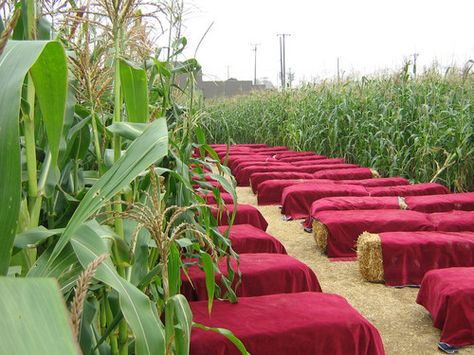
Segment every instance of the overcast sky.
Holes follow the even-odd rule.
[[[212,28],[204,39],[197,53],[197,58],[202,65],[205,80],[227,80],[227,67],[231,78],[253,80],[254,60],[251,44],[258,43],[257,56],[257,78],[267,77],[274,83],[278,81],[279,65],[279,45],[277,33],[291,33],[286,43],[286,67],[295,73],[297,81],[334,77],[336,73],[336,61],[339,56],[341,72],[366,74],[399,68],[412,53],[419,53],[418,67],[429,65],[436,61],[444,67],[454,64],[462,65],[469,59],[474,59],[474,0],[314,0],[272,0],[184,0],[190,12],[184,17],[185,32],[189,45],[188,55],[192,55],[196,46],[208,27],[213,22]]]

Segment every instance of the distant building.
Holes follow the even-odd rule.
[[[224,81],[204,81],[202,78],[202,72],[199,72],[196,78],[196,82],[198,87],[202,90],[204,99],[207,99],[219,97],[229,97],[239,95],[247,94],[253,91],[258,90],[262,90],[267,88],[268,83],[253,85],[252,81],[248,80],[238,80],[234,78],[230,78]]]

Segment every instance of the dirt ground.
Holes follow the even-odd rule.
[[[312,234],[305,233],[299,221],[283,221],[278,206],[257,206],[256,198],[249,188],[237,187],[238,202],[254,205],[259,209],[269,223],[267,232],[281,241],[284,245],[289,255],[295,257],[310,266],[316,274],[324,292],[336,293],[345,297],[352,306],[377,327],[382,337],[386,353],[390,355],[407,354],[443,354],[436,349],[439,340],[440,331],[432,326],[432,321],[427,311],[422,306],[415,304],[418,288],[407,288],[397,289],[367,282],[362,279],[358,270],[357,262],[332,262],[317,249]],[[460,349],[459,354],[474,354],[474,346]]]

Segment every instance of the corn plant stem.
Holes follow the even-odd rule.
[[[114,112],[113,121],[114,123],[121,122],[121,106],[122,102],[121,93],[120,69],[119,64],[121,53],[121,48],[120,44],[122,40],[122,32],[119,26],[115,25],[113,33],[114,35],[114,63],[115,67],[114,94]],[[119,353],[122,355],[128,354],[128,326],[124,318],[119,325]],[[119,135],[114,134],[113,138],[114,162],[121,158],[121,140]],[[120,218],[116,218],[114,222],[115,224],[115,230],[118,235],[123,238],[124,234],[123,220]],[[123,266],[118,265],[117,269],[120,276],[125,277],[126,271]],[[113,208],[118,213],[122,212],[122,204],[116,203]],[[115,201],[120,201],[121,199],[120,195],[116,195]]]
[[[114,318],[112,313],[108,299],[106,294],[104,291],[104,302],[106,318],[107,324],[112,324]],[[111,353],[114,355],[118,355],[119,351],[117,339],[117,335],[113,332],[109,335],[109,339],[111,348]]]

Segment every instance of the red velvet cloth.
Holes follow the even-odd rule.
[[[308,160],[302,161],[296,161],[291,162],[290,160],[290,163],[296,166],[305,166],[310,167],[316,165],[321,165],[326,164],[324,165],[333,164],[346,164],[344,159],[342,158],[327,158],[325,159]],[[357,167],[359,165],[351,164],[353,167]]]
[[[282,166],[287,167],[291,166],[288,163],[282,162],[272,159],[268,159],[264,161],[253,161],[241,162],[237,165],[236,165],[232,171],[233,175],[236,176],[240,173],[241,170],[247,167],[257,166],[270,167],[275,167]]]
[[[334,180],[334,183],[339,184],[351,184],[360,185],[366,187],[375,187],[392,186],[396,186],[409,185],[409,181],[406,179],[401,177],[389,177],[385,178],[372,178],[357,180]]]
[[[305,155],[303,156],[295,156],[279,157],[278,160],[280,161],[284,161],[292,163],[294,162],[301,161],[316,160],[327,159],[327,157],[322,155]]]
[[[264,231],[267,229],[268,223],[258,209],[250,205],[244,204],[238,204],[237,209],[233,223],[234,225],[239,224],[250,224]],[[234,209],[234,205],[230,205],[224,206],[224,210],[219,211],[215,205],[211,206],[211,211],[214,217],[217,219],[218,225],[228,225],[229,219],[232,215]]]
[[[399,203],[398,197],[388,196],[390,197],[379,197],[357,196],[342,196],[338,197],[333,197],[323,198],[313,202],[311,205],[310,214],[305,220],[304,227],[311,230],[313,219],[317,214],[323,211],[355,210],[369,210],[392,209],[401,209]]]
[[[425,195],[444,194],[448,194],[449,190],[445,186],[435,183],[423,183],[417,184],[400,186],[378,187],[367,188],[371,196],[416,196]]]
[[[427,231],[423,232],[404,232],[382,233],[380,235],[382,249],[385,284],[391,286],[419,285],[427,272],[434,269],[465,266],[474,266],[474,232],[444,232]]]
[[[449,231],[453,232],[462,231],[474,231],[474,211],[464,211],[455,210],[447,212],[433,213],[427,214],[437,230],[442,231]]]
[[[290,164],[287,166],[275,166],[271,167],[257,166],[252,166],[244,168],[235,176],[239,186],[250,186],[250,179],[252,174],[262,172],[294,172],[313,173],[313,174],[322,170],[341,169],[350,169],[354,170],[355,165],[351,164],[347,164],[337,163],[326,164],[327,160],[321,160],[322,164],[315,163],[314,165],[304,166],[299,166],[297,167]]]
[[[281,213],[294,219],[305,218],[308,216],[312,203],[317,200],[325,197],[346,196],[368,196],[368,193],[365,187],[356,185],[339,185],[331,183],[325,184],[313,184],[309,183],[305,184],[295,185],[284,188],[281,199],[282,208]]]
[[[303,152],[291,151],[286,151],[288,152],[278,153],[274,155],[275,159],[280,159],[292,157],[319,157],[326,158],[323,156],[315,154],[317,153],[307,151]]]
[[[357,312],[344,298],[338,295],[315,292],[300,293],[270,295],[255,297],[240,297],[237,304],[219,301],[214,301],[211,317],[208,313],[207,301],[191,302],[190,306],[193,314],[193,321],[209,326],[229,329],[241,340],[251,354],[260,355],[328,354],[333,355],[384,355],[383,344],[377,329]],[[190,355],[236,355],[240,354],[236,347],[223,336],[214,332],[193,328],[191,338]]]
[[[295,166],[309,166],[327,164],[345,164],[345,162],[343,158],[330,158],[325,159],[318,159],[314,160],[314,159],[306,160],[300,161],[302,160],[296,161],[290,161],[291,164]],[[358,165],[354,164],[351,165],[354,167],[358,167]]]
[[[267,155],[258,155],[254,154],[252,155],[235,155],[229,156],[228,160],[227,161],[227,166],[232,170],[236,168],[240,163],[245,162],[256,161],[254,162],[271,161],[277,161],[271,157]]]
[[[309,184],[313,185],[333,183],[333,180],[315,179],[308,179],[290,180],[284,179],[282,180],[268,180],[260,184],[257,191],[257,200],[259,205],[265,205],[280,204],[282,199],[282,195],[283,191],[286,187],[291,186],[305,184]]]
[[[216,200],[214,194],[209,192],[210,193],[198,193],[198,195],[199,195],[205,200],[206,204],[216,204]],[[234,202],[231,194],[230,193],[222,192],[221,191],[220,196],[222,200],[225,204],[233,204]]]
[[[281,180],[285,179],[290,180],[294,180],[313,179],[313,174],[309,173],[293,172],[262,172],[258,173],[251,174],[250,183],[253,191],[255,194],[258,190],[260,184],[266,181],[271,180]]]
[[[463,210],[470,211],[474,210],[474,192],[467,193],[458,193],[424,196],[419,197],[415,196],[406,197],[405,201],[409,209],[427,213],[440,212],[444,212],[454,210]]]
[[[354,180],[369,179],[373,177],[371,169],[367,168],[356,168],[348,170],[349,169],[337,169],[327,171],[321,171],[313,173],[313,178],[318,179],[344,180]]]
[[[231,242],[232,248],[237,254],[252,253],[269,253],[286,254],[285,248],[281,242],[271,235],[252,225],[248,224],[240,224],[231,226],[228,232],[228,237]],[[219,226],[218,229],[220,233],[224,235],[229,228],[229,226]]]
[[[435,229],[434,225],[429,219],[427,214],[414,211],[398,210],[386,209],[381,214],[380,210],[353,210],[331,211],[324,211],[316,214],[316,219],[325,225],[328,230],[327,253],[329,257],[348,257],[356,255],[356,243],[359,236],[365,231],[372,233],[378,233],[398,231],[430,231]]]
[[[235,259],[231,258],[231,266],[236,275],[234,283],[234,288],[238,278],[237,274],[240,267],[241,277],[241,283],[236,290],[236,294],[240,297],[244,296],[248,297],[284,293],[293,293],[309,291],[316,292],[321,292],[321,288],[315,274],[308,266],[296,259],[286,254],[266,254],[259,253],[255,254],[243,254],[239,256],[240,266],[239,268]],[[181,292],[189,301],[196,301],[208,299],[205,280],[205,273],[195,264],[187,270],[190,280],[182,272],[181,279],[182,283]],[[227,275],[226,258],[219,262],[218,266],[220,271],[223,275]],[[221,283],[219,273],[216,277],[216,282],[222,290],[224,287]]]
[[[401,178],[379,178],[377,179],[351,180],[330,180],[326,179],[290,180],[270,180],[260,184],[257,190],[257,197],[259,205],[279,204],[281,201],[283,191],[285,187],[295,185],[308,183],[309,184],[317,184],[334,183],[339,185],[343,184],[348,185],[357,185],[366,187],[389,186],[400,184],[408,184],[408,180]]]
[[[474,344],[474,267],[466,268],[450,268],[430,271],[425,276],[421,285],[416,302],[426,308],[430,313],[435,327],[441,329],[441,336],[440,340],[454,346],[464,346]]]
[[[273,154],[272,155],[279,153],[286,152],[288,151],[288,148],[285,146],[275,146],[271,147],[267,147],[257,148],[253,148],[253,151],[257,153]]]

